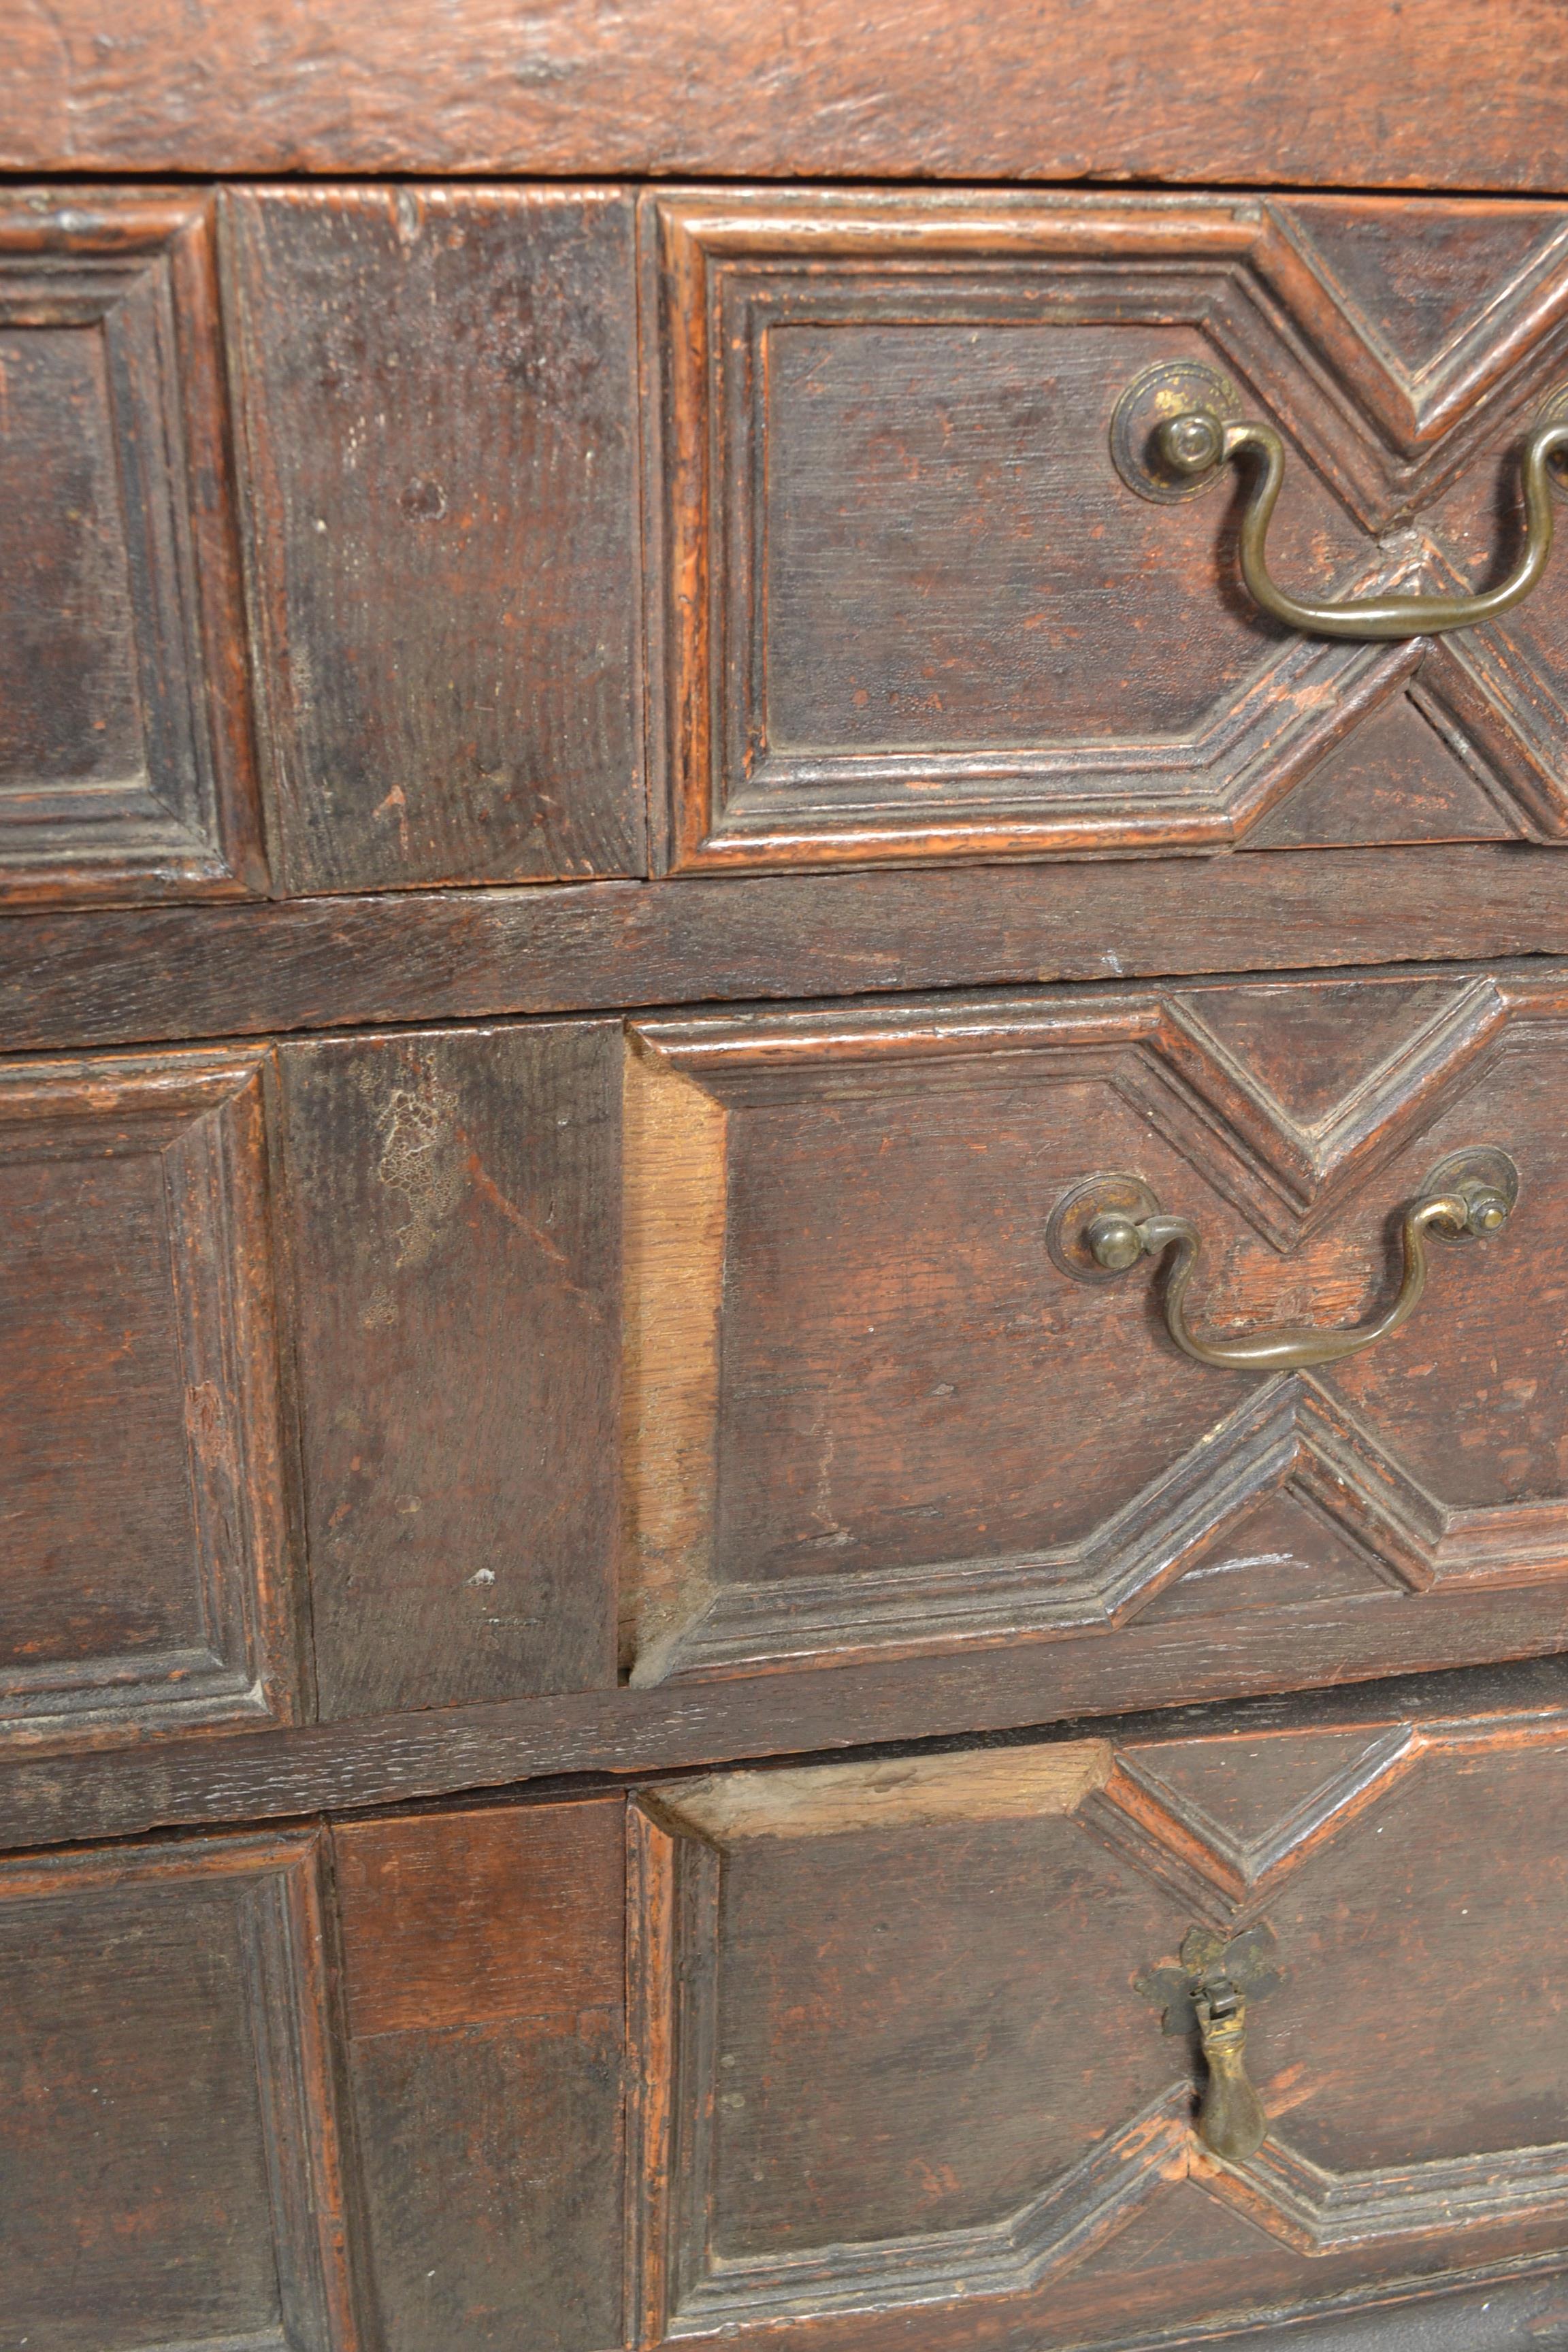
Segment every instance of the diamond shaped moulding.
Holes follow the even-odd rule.
[[[862,1763],[722,1772],[642,1790],[628,1817],[632,2032],[646,2092],[631,2116],[638,2198],[631,2276],[650,2344],[791,2322],[807,2309],[827,2326],[914,2315],[940,2345],[969,2343],[976,2325],[1076,2341],[1096,2323],[1096,2280],[1156,2269],[1167,2314],[1190,2266],[1194,2324],[1258,2308],[1258,2263],[1268,2264],[1269,2306],[1301,2312],[1327,2284],[1310,2259],[1353,2248],[1369,2281],[1400,2281],[1414,2238],[1451,2263],[1457,2234],[1568,2210],[1568,2161],[1551,2100],[1499,2109],[1465,2040],[1466,2077],[1431,2099],[1432,2006],[1407,2008],[1367,1916],[1368,1895],[1427,1952],[1466,1916],[1437,1850],[1455,1800],[1515,1822],[1564,1756],[1561,1718],[1443,1718],[1435,1706],[1414,1724],[1373,1717],[1105,1741],[1075,1738]],[[1270,2133],[1246,2162],[1215,2159],[1194,2131],[1194,2053],[1160,2029],[1152,1991],[1201,1917],[1230,1935],[1268,1904],[1268,1966],[1248,1999],[1248,2046]],[[1561,1893],[1550,1875],[1508,1897],[1482,1948],[1490,1961],[1511,1928],[1537,1956],[1561,1921]],[[1433,1977],[1436,2019],[1480,2015],[1483,2052],[1507,2053],[1510,2030],[1461,1965]],[[1560,1973],[1546,1958],[1510,1986],[1537,2037],[1559,2004]],[[963,2097],[932,2098],[931,2084],[962,2077]],[[1496,2249],[1460,2234],[1478,2264]],[[799,2185],[780,2220],[778,2181]],[[853,2150],[835,2177],[827,2145]]]
[[[1175,992],[1034,993],[878,1007],[639,1020],[626,1059],[624,1664],[636,1685],[1024,1640],[1058,1643],[1137,1628],[1127,1654],[1152,1654],[1163,1627],[1222,1664],[1276,1637],[1315,1659],[1373,1656],[1385,1673],[1469,1624],[1494,1657],[1531,1647],[1568,1556],[1568,1505],[1552,1454],[1568,1396],[1547,1318],[1521,1310],[1557,1279],[1552,1072],[1568,1047],[1562,992],[1536,977],[1436,973],[1190,985]],[[1206,1236],[1197,1314],[1203,1328],[1363,1320],[1397,1277],[1396,1213],[1446,1154],[1480,1142],[1510,1150],[1523,1176],[1520,1212],[1505,1236],[1435,1249],[1429,1297],[1406,1335],[1320,1375],[1261,1381],[1189,1365],[1165,1339],[1152,1267],[1107,1285],[1074,1281],[1046,1246],[1055,1204],[1095,1171],[1131,1170]],[[825,1251],[820,1188],[835,1170],[833,1246]],[[1491,1365],[1510,1333],[1519,1380],[1500,1385]],[[1436,1588],[1462,1596],[1418,1613],[1402,1597]]]
[[[1141,369],[1163,359],[1216,369],[1241,411],[1274,418],[1291,453],[1270,550],[1291,584],[1340,596],[1500,561],[1510,527],[1427,513],[1456,481],[1516,465],[1518,434],[1568,367],[1568,215],[1535,206],[1527,224],[1497,205],[1426,207],[1400,232],[1401,209],[1350,201],[817,193],[651,193],[643,202],[647,363],[654,396],[648,522],[655,744],[673,868],[1153,849],[1205,852],[1237,843],[1467,838],[1557,829],[1549,743],[1542,786],[1528,727],[1501,696],[1501,756],[1447,708],[1422,649],[1283,637],[1239,589],[1234,540],[1240,485],[1175,505],[1148,506],[1118,478],[1107,442],[1115,400]],[[1407,789],[1369,814],[1352,777],[1334,802],[1322,770],[1420,672],[1432,735],[1406,734]],[[1304,835],[1273,814],[1314,774],[1318,802]]]
[[[1489,402],[1536,387],[1563,359],[1568,312],[1568,215],[1560,205],[1327,197],[1274,200],[1267,206],[1278,231],[1321,288],[1325,307],[1297,300],[1298,310],[1311,310],[1323,353],[1357,386],[1362,404],[1406,467],[1405,486],[1432,489],[1431,452],[1440,451],[1446,471],[1455,463],[1454,435]]]

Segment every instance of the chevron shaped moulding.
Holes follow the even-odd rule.
[[[1568,576],[1560,563],[1518,610],[1458,641],[1372,646],[1291,636],[1250,604],[1236,574],[1237,488],[1154,506],[1132,494],[1112,460],[1110,413],[1120,390],[1149,368],[1207,368],[1232,413],[1274,424],[1288,447],[1288,484],[1269,535],[1277,574],[1310,595],[1468,592],[1504,576],[1521,541],[1517,473],[1521,438],[1568,383],[1568,229],[1553,206],[1431,206],[1430,234],[1412,236],[1406,200],[776,194],[647,195],[640,232],[656,299],[645,317],[646,362],[664,404],[649,508],[665,856],[675,868],[1065,852],[1563,836],[1568,831]]]
[[[1502,971],[961,1000],[888,1010],[639,1021],[626,1058],[623,1659],[635,1683],[1025,1639],[1047,1644],[1088,1704],[1174,1646],[1190,1675],[1207,1650],[1260,1661],[1279,1642],[1328,1677],[1553,1645],[1568,1591],[1568,1372],[1531,1301],[1568,1295],[1568,1208],[1550,1149],[1568,1067],[1568,1000],[1556,982]],[[1272,1375],[1191,1363],[1163,1328],[1160,1267],[1091,1281],[1053,1253],[1052,1219],[1078,1180],[1121,1169],[1201,1233],[1192,1318],[1210,1332],[1359,1324],[1386,1307],[1399,1280],[1399,1219],[1438,1164],[1477,1145],[1512,1155],[1521,1193],[1508,1229],[1486,1243],[1433,1241],[1426,1298],[1404,1330],[1345,1361]]]
[[[1456,2229],[1484,2256],[1487,2231],[1568,2215],[1568,2147],[1558,2136],[1566,2063],[1526,2054],[1553,2034],[1561,1885],[1551,1873],[1520,1915],[1509,1881],[1522,1816],[1568,1779],[1562,1726],[1375,1719],[1312,1728],[1033,1746],[681,1780],[644,1791],[630,1821],[636,2037],[643,2068],[637,2279],[647,2341],[713,2336],[811,2314],[843,2335],[918,2309],[931,2341],[960,2346],[978,2324],[1030,2327],[1070,2343],[1075,2301],[1157,2242],[1166,2294],[1309,2305],[1352,2248],[1364,2278],[1394,2277]],[[1195,2132],[1196,2049],[1158,2008],[1194,1917],[1268,1955],[1248,1971],[1247,2058],[1269,2125],[1263,2147],[1239,2164],[1214,2158]],[[1467,2063],[1475,2034],[1465,2015],[1494,1968],[1518,2004],[1520,2084]],[[1432,2006],[1388,2016],[1404,1955],[1440,1942],[1466,1921],[1469,1967]],[[1458,1885],[1435,1860],[1448,1840],[1487,1825],[1491,1859]],[[1446,2102],[1428,2096],[1433,2036],[1451,2060]],[[978,1948],[963,1926],[982,1886],[989,1932]],[[1357,2063],[1375,2027],[1380,2065]],[[1059,1958],[1042,1976],[1041,1937]]]

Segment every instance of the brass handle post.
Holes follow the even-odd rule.
[[[1419,1304],[1427,1281],[1427,1236],[1432,1231],[1454,1239],[1488,1239],[1506,1226],[1518,1197],[1518,1171],[1505,1152],[1479,1147],[1445,1160],[1406,1210],[1402,1222],[1403,1273],[1396,1297],[1382,1315],[1355,1328],[1280,1327],[1231,1336],[1200,1335],[1188,1323],[1185,1300],[1203,1247],[1201,1234],[1191,1219],[1164,1213],[1142,1180],[1127,1177],[1090,1178],[1059,1202],[1047,1236],[1052,1254],[1064,1269],[1089,1279],[1125,1273],[1142,1257],[1173,1253],[1163,1297],[1164,1319],[1171,1338],[1183,1352],[1201,1363],[1219,1368],[1277,1371],[1311,1368],[1355,1355],[1401,1328]]]

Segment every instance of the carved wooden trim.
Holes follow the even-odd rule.
[[[1456,975],[1451,995],[1317,1128],[1300,1125],[1209,1031],[1195,991],[1083,1001],[1009,992],[933,1006],[806,1008],[788,1014],[653,1016],[629,1028],[634,1049],[664,1059],[726,1103],[785,1100],[937,1081],[929,1065],[989,1057],[1006,1084],[1010,1056],[1049,1054],[1065,1080],[1095,1076],[1116,1087],[1277,1247],[1285,1249],[1343,1211],[1348,1199],[1409,1139],[1485,1075],[1510,1024],[1568,1013],[1568,988],[1555,982]],[[921,1079],[895,1075],[899,1064],[926,1065]]]
[[[161,1159],[185,1405],[186,1459],[196,1541],[193,1559],[206,1639],[200,1647],[76,1662],[8,1665],[0,1674],[0,1731],[21,1742],[118,1740],[140,1730],[295,1718],[298,1688],[282,1462],[279,1362],[268,1206],[264,1055],[196,1053],[67,1064],[16,1065],[0,1072],[0,1159],[26,1160],[152,1155]]]
[[[1273,2136],[1244,2166],[1233,2169],[1194,2158],[1193,2173],[1208,2191],[1304,2255],[1321,2256],[1362,2245],[1568,2212],[1568,2142],[1343,2174],[1326,2171]]]
[[[629,2343],[639,2347],[661,2343],[668,2330],[669,2299],[668,2268],[669,2222],[668,2172],[675,2072],[675,1922],[677,1838],[647,1808],[633,1801],[626,1808],[627,1872],[627,2024],[626,2221],[625,2305]]]
[[[1455,340],[1413,373],[1364,320],[1313,237],[1314,219],[1344,211],[1342,204],[1302,199],[1274,201],[1267,206],[1272,233],[1267,241],[1272,279],[1301,315],[1310,310],[1315,339],[1346,374],[1367,376],[1366,402],[1387,439],[1408,458],[1419,458],[1447,437],[1551,338],[1558,336],[1568,316],[1568,214],[1553,235],[1530,254],[1520,271],[1499,287],[1480,314],[1468,318]],[[1298,260],[1316,288],[1316,299],[1292,266]]]
[[[1030,2298],[1102,2242],[1166,2186],[1187,2179],[1308,2258],[1568,2213],[1568,2144],[1554,2143],[1337,2173],[1307,2159],[1276,2129],[1257,2155],[1239,2167],[1219,2163],[1195,2137],[1191,2084],[1180,2079],[1013,2212],[984,2225],[922,2236],[825,2244],[778,2256],[726,2258],[710,2244],[711,2128],[719,2083],[714,2038],[725,1856],[738,1842],[987,1817],[989,1807],[1067,1816],[1153,1878],[1172,1898],[1173,1920],[1197,1910],[1229,1934],[1259,1914],[1285,1874],[1335,1838],[1355,1831],[1410,1771],[1463,1752],[1505,1752],[1532,1742],[1563,1746],[1561,1713],[1530,1722],[1368,1723],[1360,1751],[1244,1844],[1163,1784],[1136,1741],[1113,1754],[1104,1743],[705,1777],[643,1790],[633,1805],[633,1850],[649,1858],[632,1898],[647,1906],[640,1948],[654,1958],[638,1980],[648,2073],[637,2231],[648,2262],[667,2244],[669,2288],[647,2299],[641,2345],[836,2315],[946,2305],[952,2319],[974,2297]],[[1284,1730],[1248,1735],[1307,1744],[1312,1734]],[[660,2201],[668,2165],[671,2200]]]
[[[92,1851],[0,1864],[0,1902],[68,1898],[71,1894],[148,1885],[209,1886],[218,1880],[232,1883],[240,1930],[278,2266],[281,2324],[276,2333],[247,2342],[246,2352],[357,2352],[359,2336],[353,2295],[336,2100],[329,2039],[321,1837],[307,1831],[205,1839],[174,1846]],[[232,2338],[168,2348],[168,2352],[232,2352]]]
[[[1038,320],[1192,325],[1277,419],[1373,541],[1445,489],[1489,438],[1514,434],[1568,362],[1568,227],[1532,257],[1436,361],[1414,377],[1358,313],[1312,239],[1312,204],[1249,199],[679,190],[644,197],[642,223],[648,436],[652,770],[664,793],[668,871],[1163,848],[1213,851],[1237,844],[1308,772],[1427,666],[1426,649],[1296,642],[1278,650],[1190,736],[1173,741],[1059,742],[984,751],[866,752],[778,746],[768,735],[763,563],[768,528],[768,333],[777,324]],[[1434,701],[1458,710],[1451,682],[1465,676],[1485,786],[1512,831],[1557,838],[1568,828],[1556,696],[1522,690],[1507,627],[1482,633],[1479,656],[1435,651],[1429,664]],[[1426,583],[1452,567],[1419,527],[1369,552],[1336,593]]]
[[[0,901],[236,897],[267,887],[247,708],[237,528],[222,354],[212,197],[104,195],[95,190],[81,200],[0,204],[0,325],[97,329],[101,331],[121,490],[124,550],[134,610],[148,770],[115,792],[16,782],[0,798]]]
[[[712,2256],[669,2321],[669,2339],[811,2315],[880,2311],[983,2296],[1032,2296],[1108,2240],[1186,2165],[1191,2092],[1181,2083],[1150,2104],[1023,2207],[995,2223],[936,2234],[827,2247],[811,2254],[745,2261]]]
[[[640,1957],[633,1997],[643,2075],[631,2224],[643,2344],[805,2316],[1032,2293],[1106,2240],[1187,2163],[1192,2092],[1179,2081],[1014,2212],[993,2223],[921,2237],[826,2246],[781,2257],[721,2257],[710,2244],[713,2117],[719,2080],[716,2032],[724,1855],[738,1840],[836,1834],[870,1826],[918,1828],[934,1821],[1070,1815],[1111,1769],[1109,1747],[1093,1740],[1058,1748],[707,1778],[642,1790],[631,1810],[632,1901],[646,1907],[630,1942]]]
[[[1085,1812],[1108,1844],[1152,1871],[1161,1881],[1191,1889],[1190,1872],[1209,1882],[1229,1906],[1251,1917],[1272,1895],[1280,1878],[1345,1828],[1415,1765],[1421,1751],[1414,1728],[1400,1724],[1370,1742],[1352,1765],[1330,1778],[1252,1842],[1237,1841],[1194,1802],[1181,1800],[1135,1751],[1121,1754],[1101,1796]],[[1139,1853],[1139,1840],[1146,1842],[1149,1853]],[[1203,1907],[1212,1913],[1212,1897]]]
[[[1327,1777],[1252,1841],[1234,1838],[1193,1799],[1176,1794],[1143,1752],[1150,1742],[1133,1742],[1117,1750],[1109,1778],[1087,1792],[1077,1815],[1088,1832],[1230,1935],[1261,1916],[1284,1876],[1356,1824],[1414,1771],[1458,1753],[1515,1753],[1531,1747],[1561,1748],[1567,1736],[1562,1717],[1552,1714],[1536,1724],[1459,1719],[1428,1725],[1394,1721],[1382,1729],[1370,1724],[1364,1744],[1351,1762]],[[1300,1739],[1300,1733],[1261,1732],[1259,1741]]]
[[[1026,1055],[1047,1085],[1097,1079],[1124,1098],[1280,1252],[1344,1214],[1377,1171],[1502,1063],[1561,1031],[1568,997],[1556,982],[1464,978],[1316,1125],[1297,1121],[1208,1025],[1200,992],[1080,1001],[1002,996],[947,1005],[649,1019],[629,1031],[626,1420],[622,1656],[635,1685],[886,1654],[1103,1633],[1129,1622],[1190,1566],[1198,1549],[1271,1492],[1297,1493],[1343,1533],[1393,1594],[1464,1584],[1532,1583],[1568,1569],[1568,1496],[1476,1508],[1449,1507],[1415,1478],[1375,1432],[1310,1377],[1265,1384],[1080,1540],[1033,1553],[946,1560],[881,1571],[721,1581],[712,1561],[725,1209],[724,1122],[753,1107],[884,1091],[1012,1083]]]

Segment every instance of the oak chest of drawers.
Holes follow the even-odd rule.
[[[1229,29],[1110,8],[917,4],[898,25],[699,5],[539,14],[134,8],[114,24],[71,4],[0,32],[0,2344],[48,2352],[641,2352],[677,2339],[840,2352],[1085,2352],[1226,2338],[1487,2352],[1568,2337],[1568,237],[1562,25],[1545,5],[1263,6]]]

